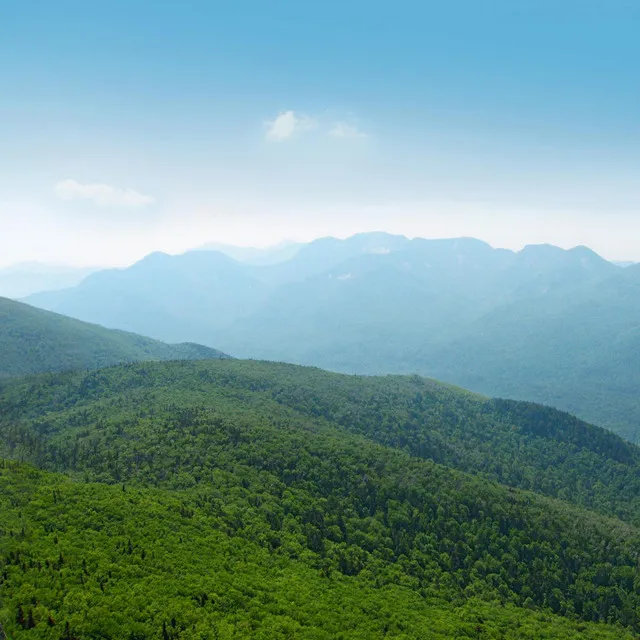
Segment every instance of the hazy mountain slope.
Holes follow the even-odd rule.
[[[238,356],[279,359],[360,372],[385,370],[385,363],[394,363],[411,340],[422,341],[425,335],[441,331],[446,325],[447,318],[454,318],[448,323],[447,330],[455,325],[464,304],[450,292],[433,293],[424,281],[394,265],[385,265],[379,256],[368,256],[348,261],[327,273],[278,288],[254,315],[237,320],[231,327],[216,334],[216,341],[232,346]]]
[[[479,240],[463,239],[429,241],[417,239],[405,243],[402,249],[385,254],[360,254],[317,276],[279,287],[257,311],[216,334],[216,343],[234,353],[317,365],[341,371],[382,373],[389,372],[428,371],[433,364],[428,351],[475,330],[474,323],[490,312],[515,301],[544,299],[561,308],[568,292],[577,293],[618,272],[617,268],[586,249],[567,251],[548,246],[528,247],[520,253],[494,249]]]
[[[516,403],[504,405],[433,382],[414,378],[356,378],[285,365],[227,361],[133,364],[94,372],[47,375],[11,382],[1,389],[0,439],[6,455],[28,459],[48,469],[70,472],[81,484],[11,465],[1,473],[4,527],[14,534],[1,539],[5,577],[0,585],[2,622],[23,637],[47,637],[52,624],[75,635],[109,634],[109,623],[138,636],[195,638],[214,629],[223,637],[235,627],[237,637],[336,637],[336,628],[343,637],[483,637],[504,638],[621,637],[638,629],[637,561],[639,532],[635,527],[559,501],[504,486],[446,466],[474,467],[487,453],[496,465],[504,449],[525,474],[542,475],[541,490],[550,489],[554,475],[571,500],[593,499],[595,510],[636,509],[621,492],[611,503],[607,492],[623,482],[626,468],[637,475],[638,449],[615,436],[555,412]],[[467,450],[467,461],[431,462],[419,439],[432,435],[442,438],[436,448],[446,457]],[[578,484],[544,458],[539,441],[560,449]],[[575,620],[609,622],[593,627]]]
[[[195,344],[181,344],[171,345],[138,335],[116,330],[111,330],[46,311],[4,298],[0,298],[0,377],[69,369],[93,369],[123,362],[141,360],[193,359],[227,357],[217,350]]]
[[[495,310],[473,325],[464,337],[431,352],[423,352],[415,359],[431,363],[422,370],[434,375],[483,392],[543,402],[568,410],[610,428],[634,440],[640,435],[640,401],[635,390],[640,386],[640,370],[637,365],[640,358],[640,267],[629,267],[618,276],[603,281],[591,289],[565,297],[561,301],[529,300]]]
[[[324,238],[301,247],[292,259],[275,265],[246,265],[213,251],[197,251],[178,256],[154,254],[128,269],[93,273],[77,288],[30,297],[33,304],[78,318],[174,342],[188,341],[206,344],[237,356],[289,361],[353,373],[424,373],[494,395],[544,401],[596,421],[635,439],[640,421],[640,405],[631,391],[640,381],[630,356],[640,350],[636,340],[638,308],[630,288],[638,268],[621,269],[584,247],[565,250],[549,245],[531,245],[518,252],[497,249],[472,238],[426,240],[376,233],[357,235],[347,239]]]
[[[31,296],[26,301],[37,306],[86,321],[135,332],[170,342],[187,341],[211,344],[214,330],[230,323],[238,316],[242,316],[257,308],[269,289],[248,274],[244,267],[227,256],[215,251],[194,251],[178,256],[155,253],[126,269],[102,271],[91,275],[77,287],[63,291]]]
[[[98,268],[77,268],[61,265],[51,265],[42,263],[32,262],[30,263],[21,263],[0,269],[0,297],[21,298],[42,291],[56,290],[76,286],[88,275]]]
[[[289,360],[346,371],[369,372],[393,371],[419,343],[436,342],[480,313],[477,299],[482,294],[478,285],[487,262],[494,271],[501,268],[506,252],[497,252],[484,243],[470,239],[443,241],[398,240],[403,248],[393,251],[362,251],[363,238],[358,236],[357,253],[321,274],[279,287],[253,315],[240,320],[216,335],[216,340],[231,347],[239,355]],[[369,239],[373,247],[389,240],[384,234]],[[351,251],[345,242],[335,240],[341,251]],[[320,242],[313,251],[318,251],[324,243]]]
[[[292,360],[354,371],[406,371],[407,356],[426,343],[436,344],[454,336],[482,314],[511,299],[534,296],[551,289],[558,298],[570,287],[579,287],[618,269],[594,255],[586,256],[552,247],[530,247],[519,253],[494,249],[479,240],[461,239],[428,241],[384,234],[360,234],[344,240],[325,238],[303,246],[291,260],[273,266],[246,266],[218,253],[196,251],[177,256],[153,254],[128,269],[104,271],[92,275],[77,288],[29,297],[29,303],[82,319],[171,341],[186,340],[224,346],[234,354]]]

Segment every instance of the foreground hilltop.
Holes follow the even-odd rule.
[[[0,440],[5,458],[24,460],[42,470],[7,461],[2,472],[4,582],[0,583],[0,620],[14,637],[110,637],[165,638],[337,638],[632,638],[640,628],[638,591],[640,450],[615,435],[539,405],[493,400],[418,377],[364,378],[281,364],[220,360],[199,362],[135,363],[91,372],[48,374],[4,383],[0,392]]]
[[[168,344],[136,334],[105,328],[32,307],[6,298],[0,298],[0,377],[70,369],[93,369],[130,361],[221,358],[228,357],[219,351],[200,345],[187,343],[179,344]]]

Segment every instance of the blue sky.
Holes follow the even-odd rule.
[[[428,237],[472,235],[511,249],[546,240],[567,247],[585,243],[611,259],[640,259],[640,38],[640,2],[617,0],[450,0],[446,2],[269,2],[3,0],[0,13],[0,264],[37,259],[84,264],[126,264],[153,250],[179,251],[210,241],[259,244],[376,229]]]

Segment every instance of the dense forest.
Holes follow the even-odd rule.
[[[0,392],[0,440],[3,449],[0,542],[0,623],[15,638],[443,638],[632,638],[640,631],[639,508],[636,500],[639,450],[617,437],[562,413],[534,405],[488,399],[417,377],[363,378],[288,365],[222,360],[218,361],[127,364],[94,372],[48,374],[3,383]]]
[[[275,499],[261,509],[249,506],[250,493],[236,482],[227,484],[223,491],[196,492],[77,482],[12,462],[0,463],[0,508],[4,517],[0,529],[0,622],[11,639],[45,638],[53,640],[73,638],[177,639],[306,638],[314,640],[396,638],[414,639],[487,638],[507,640],[574,639],[630,640],[636,636],[630,629],[557,615],[529,603],[524,607],[516,606],[478,578],[476,586],[461,596],[455,575],[423,590],[406,569],[406,557],[396,566],[380,557],[377,564],[386,567],[386,577],[375,568],[349,572],[337,568],[309,549],[305,536],[299,534],[301,517],[289,508],[281,527],[264,522]],[[343,547],[354,552],[360,548],[355,541]],[[259,527],[271,538],[261,541]],[[223,503],[231,493],[235,499]]]

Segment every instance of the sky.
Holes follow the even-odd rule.
[[[378,230],[424,237],[475,236],[497,246],[518,249],[527,244],[547,242],[568,248],[584,243],[609,259],[640,261],[640,3],[635,0],[506,0],[284,1],[0,0],[0,266],[34,260],[81,265],[127,265],[155,249],[175,253],[210,242],[265,246],[285,239],[300,240]]]

